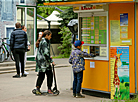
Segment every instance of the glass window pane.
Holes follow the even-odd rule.
[[[26,21],[27,25],[27,30],[28,42],[29,40],[31,47],[31,49],[28,53],[27,51],[27,55],[34,55],[34,35],[35,37],[34,32],[34,8],[27,8],[27,18],[26,16],[27,20],[26,18],[27,22]]]
[[[17,17],[17,22],[19,22],[23,25],[25,25],[25,8],[17,7],[17,15],[16,13]]]

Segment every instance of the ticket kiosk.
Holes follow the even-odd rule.
[[[111,97],[111,99],[129,99],[129,96],[136,93],[136,84],[137,80],[136,79],[135,81],[137,73],[135,73],[135,63],[136,60],[134,60],[135,56],[135,52],[134,54],[135,48],[134,43],[135,39],[135,35],[134,31],[135,25],[134,26],[135,20],[135,13],[134,13],[136,4],[132,3],[106,3],[100,4],[96,3],[98,4],[87,5],[79,6],[81,7],[74,6],[74,12],[78,13],[79,25],[79,38],[85,42],[85,43],[82,48],[82,50],[87,52],[96,54],[96,57],[92,58],[85,58],[85,68],[83,81],[82,86],[83,93],[89,93],[89,94],[101,96],[102,92],[104,97]],[[133,74],[134,72],[136,75],[135,75]]]

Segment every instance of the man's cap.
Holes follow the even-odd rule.
[[[76,47],[84,44],[84,41],[77,40],[74,42],[74,46],[76,46]]]

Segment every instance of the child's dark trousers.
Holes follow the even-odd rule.
[[[80,93],[81,87],[83,76],[83,71],[76,73],[74,73],[73,89],[73,93]]]

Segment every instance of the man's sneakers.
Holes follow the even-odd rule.
[[[24,70],[24,74],[28,75],[30,73],[25,71]]]
[[[21,78],[22,77],[27,77],[27,74],[22,74]]]
[[[77,93],[76,96],[76,98],[85,98],[85,96],[84,96],[79,93]]]
[[[17,74],[13,76],[13,78],[17,78],[25,77],[28,75],[26,74],[21,75],[21,77],[20,76],[20,74]]]
[[[25,71],[24,70],[24,74],[28,75],[29,73]],[[20,71],[20,76],[22,76],[22,73]]]
[[[20,78],[20,76],[21,75],[17,74],[12,77],[14,78]]]

